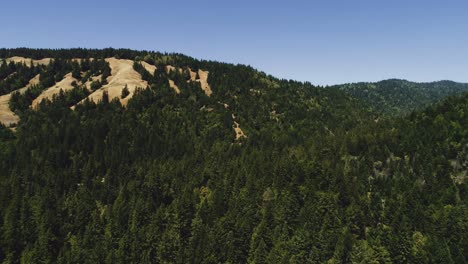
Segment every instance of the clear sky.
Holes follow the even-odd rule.
[[[430,81],[447,79],[468,83],[468,0],[334,0],[308,1],[204,0],[190,1],[180,0],[152,1],[134,0],[130,1],[84,0],[77,1],[55,0],[4,0],[0,6],[0,47],[67,48],[76,47],[99,48],[109,47],[178,52],[197,58],[247,64],[280,78],[300,80],[322,85],[362,81],[375,81],[390,78],[402,78],[415,81]]]

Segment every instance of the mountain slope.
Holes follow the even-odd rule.
[[[354,97],[364,101],[370,105],[373,109],[379,113],[387,115],[397,115],[410,113],[412,111],[417,110],[436,102],[448,96],[462,93],[468,91],[468,84],[459,83],[448,81],[443,81],[428,83],[419,83],[411,82],[404,80],[393,79],[372,83],[361,83],[347,84],[335,86],[333,88],[339,89]]]
[[[394,263],[463,263],[467,261],[468,235],[467,163],[468,147],[468,94],[451,97],[425,109],[406,115],[375,120],[375,114],[360,100],[351,97],[341,90],[316,87],[308,83],[280,80],[246,66],[196,60],[182,55],[124,50],[0,50],[0,55],[34,58],[55,58],[46,66],[40,66],[40,83],[21,94],[11,94],[10,106],[21,118],[14,132],[0,125],[0,262],[113,263]],[[136,89],[125,107],[121,102],[122,94],[103,93],[97,101],[83,100],[111,83],[117,75],[108,59],[134,61],[125,75],[147,83],[147,87]],[[63,80],[70,72],[78,78],[74,89],[57,93],[51,100],[44,100],[33,109],[29,106],[45,89]],[[211,93],[201,84],[205,77]],[[4,76],[10,76],[13,68],[5,69]]]
[[[31,79],[25,87],[16,90],[7,94],[3,95],[0,96],[0,124],[2,124],[6,126],[10,126],[17,123],[19,121],[19,117],[10,109],[9,103],[13,93],[18,93],[22,94],[23,93],[31,87],[38,84],[39,82],[39,75],[36,75],[35,77]]]
[[[35,85],[42,85],[42,92],[31,102],[31,107],[35,108],[45,99],[51,100],[61,92],[65,92],[81,86],[90,92],[88,97],[82,99],[81,103],[86,100],[97,102],[102,99],[104,92],[110,99],[119,98],[120,102],[125,106],[139,87],[141,89],[147,88],[148,82],[142,79],[141,75],[134,70],[134,64],[141,64],[144,68],[146,74],[154,75],[157,66],[155,66],[143,61],[124,60],[113,58],[105,58],[105,63],[98,66],[104,68],[93,69],[89,69],[89,63],[94,63],[94,59],[90,58],[86,59],[76,58],[69,60],[62,61],[49,58],[38,60],[21,57],[6,58],[2,64],[3,70],[10,75],[3,81],[8,88],[8,79],[20,78],[24,77],[19,73],[15,72],[16,67],[24,67],[29,68],[32,64],[36,66],[41,77],[41,83],[35,83]],[[12,119],[12,112],[7,106],[12,93],[17,92],[24,93],[25,87],[17,90],[12,90],[9,95],[5,94],[2,98],[2,115],[0,118],[0,122],[5,125],[9,125],[19,120],[16,118]],[[190,70],[192,76],[190,81],[199,82],[203,91],[209,96],[212,92],[207,81],[208,77],[208,72],[199,69],[197,73]],[[64,75],[63,68],[73,69],[74,73],[68,73]],[[128,94],[123,98],[121,98],[122,90],[125,88]],[[47,79],[42,75],[52,75],[55,81]],[[178,89],[173,80],[168,79],[171,86]],[[45,83],[54,84],[48,88],[44,88]],[[166,68],[175,68],[167,64]],[[104,77],[101,73],[108,71]],[[106,62],[108,66],[109,71],[105,67]],[[55,64],[59,64],[58,68]],[[46,67],[39,67],[42,65]]]

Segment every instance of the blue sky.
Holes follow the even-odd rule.
[[[198,58],[247,64],[280,78],[300,80],[322,85],[362,81],[374,81],[391,78],[402,78],[415,81],[430,81],[448,79],[468,83],[468,1],[371,0],[275,1],[239,0],[235,1],[209,0],[187,1],[182,0],[150,1],[137,0],[129,1],[99,1],[95,0],[67,1],[50,0],[36,1],[17,0],[1,3],[0,11],[0,47],[68,48],[75,47],[101,48],[106,47],[141,49],[183,53]]]

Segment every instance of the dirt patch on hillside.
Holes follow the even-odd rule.
[[[188,71],[189,69],[190,77],[190,81],[196,81],[197,79],[197,73],[193,71],[189,68]]]
[[[35,66],[40,65],[48,65],[52,59],[50,58],[46,58],[39,60],[34,60],[30,58],[27,58],[16,56],[13,57],[5,59],[8,63],[12,61],[16,63],[24,63],[28,66],[30,67],[31,65],[31,61]]]
[[[181,75],[183,73],[183,69],[182,68],[178,68],[171,65],[166,65],[165,68],[166,69],[166,73],[168,73],[172,71],[174,72],[178,71]]]
[[[204,71],[199,69],[198,72],[198,74],[200,78],[199,80],[201,84],[201,87],[207,96],[211,96],[212,92],[213,93],[209,84],[208,83],[208,76],[209,72],[208,71]]]
[[[233,128],[236,134],[235,139],[238,140],[241,138],[247,138],[247,137],[240,127],[239,123],[235,121],[236,117],[234,114],[231,114],[231,116],[233,120]]]
[[[241,138],[245,138],[247,137],[240,127],[239,123],[235,121],[234,122],[233,128],[236,134],[236,138],[234,139],[239,140]]]
[[[168,82],[169,82],[169,86],[173,89],[174,89],[177,94],[180,94],[180,90],[176,84],[175,85],[174,81],[169,79]]]
[[[208,71],[204,71],[199,69],[198,72],[193,71],[192,69],[188,68],[189,73],[190,75],[190,79],[186,81],[189,82],[199,82],[202,90],[204,91],[207,96],[211,96],[213,92],[212,93],[211,87],[208,83],[208,76],[209,72]],[[177,68],[171,65],[166,65],[165,68],[167,73],[178,71],[181,75],[183,73],[183,69],[181,68]],[[173,85],[173,86],[170,84],[173,89],[177,86]]]
[[[112,58],[108,58],[105,60],[109,63],[111,70],[111,75],[107,79],[108,84],[105,85],[88,96],[88,99],[92,101],[98,103],[102,98],[104,92],[108,92],[109,100],[112,100],[118,98],[120,102],[123,106],[126,106],[128,102],[133,96],[138,86],[139,88],[146,89],[148,85],[147,81],[142,80],[141,75],[133,69],[133,61],[129,60]],[[121,98],[122,91],[125,86],[127,86],[129,93],[125,98]]]
[[[32,108],[35,109],[39,103],[43,101],[45,99],[52,100],[54,96],[59,94],[61,89],[65,92],[70,90],[74,88],[72,84],[74,82],[78,83],[79,82],[77,79],[73,78],[71,73],[69,73],[64,76],[64,79],[57,83],[53,86],[46,89],[32,102]]]
[[[0,96],[0,123],[1,123],[6,126],[10,126],[11,125],[19,122],[19,118],[9,107],[9,103],[12,93],[17,92],[24,93],[27,89],[33,85],[37,85],[39,82],[39,73],[38,75],[31,79],[28,84],[24,87],[13,92],[2,96]]]
[[[145,61],[141,61],[141,64],[145,69],[147,71],[152,75],[154,76],[155,70],[156,72],[157,67],[146,62]]]
[[[37,74],[36,76],[32,78],[26,86],[16,91],[19,91],[20,93],[24,93],[28,88],[34,85],[38,85],[40,81],[40,74]]]
[[[8,127],[13,124],[18,123],[19,119],[19,118],[15,113],[11,111],[9,107],[9,102],[11,97],[11,93],[6,95],[0,96],[0,123]]]

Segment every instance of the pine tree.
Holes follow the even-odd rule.
[[[126,98],[130,93],[128,88],[127,83],[123,89],[122,88],[121,97],[122,99]]]

